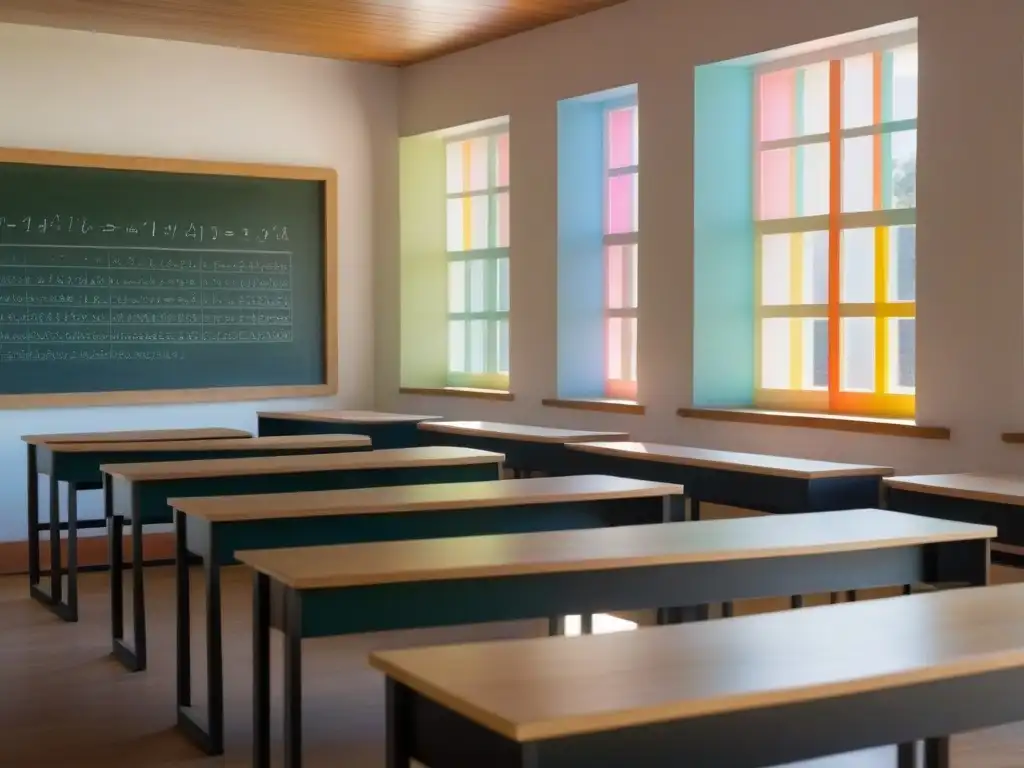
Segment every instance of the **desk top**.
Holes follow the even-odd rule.
[[[384,583],[601,570],[821,554],[996,537],[995,527],[946,521],[883,510],[865,509],[748,518],[547,532],[325,546],[241,552],[236,558],[287,586],[302,589],[332,588]]]
[[[1024,504],[1024,477],[964,473],[960,474],[904,476],[888,478],[884,481],[886,486],[898,489],[964,499],[1018,505]]]
[[[48,446],[56,453],[83,453],[96,452],[111,453],[134,452],[159,452],[186,451],[201,452],[288,449],[292,450],[348,447],[352,448],[371,446],[370,438],[362,435],[342,434],[300,435],[237,438],[131,442],[93,442],[55,443]]]
[[[839,463],[769,455],[709,450],[694,447],[637,442],[592,442],[569,446],[575,450],[616,457],[726,470],[741,471],[749,473],[810,479],[856,476],[882,476],[891,474],[893,470],[888,467]]]
[[[480,421],[435,421],[420,423],[419,428],[423,430],[491,438],[506,439],[545,443],[574,443],[586,441],[628,439],[628,434],[623,432],[599,432]]]
[[[315,410],[313,411],[281,412],[258,412],[258,417],[303,421],[366,424],[414,423],[442,418],[437,416],[401,414],[369,411],[339,410]]]
[[[251,433],[242,430],[225,428],[189,428],[187,429],[169,429],[76,433],[28,435],[22,436],[22,440],[33,445],[85,442],[91,443],[104,442],[124,442],[202,440],[237,438],[251,438]]]
[[[420,648],[373,653],[370,664],[402,684],[513,740],[528,741],[796,703],[1024,666],[1024,583],[1002,586],[947,591],[601,635],[546,638]]]
[[[608,476],[585,476],[553,477],[364,488],[340,490],[276,494],[170,499],[168,505],[191,516],[213,522],[227,522],[271,518],[310,517],[346,514],[357,515],[442,510],[473,509],[615,499],[658,497],[683,493],[683,486]]]
[[[133,463],[103,465],[100,469],[113,477],[133,481],[277,474],[318,471],[451,466],[456,465],[502,463],[504,458],[503,454],[467,448],[435,446],[357,452],[255,457],[165,462]]]

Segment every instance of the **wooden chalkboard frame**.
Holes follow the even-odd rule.
[[[0,395],[0,410],[46,407],[83,407],[107,405],[137,405],[224,402],[299,397],[318,397],[335,395],[338,391],[338,287],[337,171],[331,168],[136,156],[126,156],[0,147],[0,163],[14,163],[46,166],[73,167],[180,174],[212,175],[291,180],[319,181],[323,186],[324,212],[323,232],[324,274],[324,307],[323,358],[326,381],[320,384],[277,386],[221,387],[184,389]]]

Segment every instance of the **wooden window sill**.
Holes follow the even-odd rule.
[[[588,398],[544,398],[541,404],[548,407],[603,412],[644,415],[646,411],[645,406],[634,401],[614,399]]]
[[[463,387],[424,388],[418,387],[400,387],[400,394],[428,396],[460,397],[504,401],[514,401],[514,394],[508,391]]]
[[[951,439],[951,430],[945,427],[916,425],[913,421],[906,420],[810,413],[770,411],[749,409],[702,408],[681,408],[676,411],[678,416],[685,418],[821,429],[924,439],[947,440]]]

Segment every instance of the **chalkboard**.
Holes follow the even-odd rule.
[[[0,150],[0,408],[64,404],[164,402],[330,394],[336,390],[335,179],[333,170]]]

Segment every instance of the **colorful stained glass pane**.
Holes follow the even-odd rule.
[[[842,63],[842,128],[854,128],[875,124],[875,55],[869,53],[844,59]]]
[[[463,149],[462,142],[451,142],[446,145],[446,192],[449,194],[456,194],[464,191],[463,167]]]
[[[468,320],[469,331],[468,336],[468,372],[474,374],[480,374],[487,371],[487,329],[488,321],[481,319]]]
[[[509,355],[510,351],[509,336],[509,322],[507,319],[497,320],[496,327],[497,370],[501,373],[509,373]]]
[[[465,206],[462,198],[448,198],[447,203],[447,216],[446,229],[447,251],[452,252],[459,252],[465,250],[464,241],[464,214]]]
[[[494,246],[500,248],[505,248],[509,247],[510,211],[510,196],[508,192],[503,192],[495,195],[496,215],[496,220],[495,224],[496,228]]]
[[[607,190],[606,233],[611,234],[619,234],[637,231],[637,213],[638,203],[637,194],[638,174],[634,173],[608,176]]]
[[[637,110],[635,106],[609,110],[607,114],[607,130],[608,168],[614,169],[627,167],[639,164],[636,154],[637,144]]]
[[[761,239],[761,304],[768,306],[789,305],[795,303],[791,296],[791,260],[792,256],[791,241],[793,235],[787,234],[764,235]]]
[[[914,318],[890,318],[887,323],[889,360],[887,390],[895,394],[913,394],[916,386],[916,322]]]
[[[456,314],[465,312],[466,302],[466,277],[465,262],[460,260],[448,262],[448,313]]]
[[[889,55],[891,59],[891,120],[897,120],[915,119],[917,115],[918,97],[918,48],[917,43],[894,49]]]
[[[888,158],[882,158],[891,170],[891,186],[885,198],[885,207],[896,208],[911,208],[916,206],[917,130],[894,132],[887,139]]]
[[[795,123],[796,109],[796,89],[797,69],[787,69],[764,74],[760,79],[760,141],[771,141],[793,137],[798,130]]]
[[[622,246],[607,246],[606,251],[606,264],[605,268],[606,290],[606,306],[611,309],[621,309],[624,305],[624,272],[623,268],[624,256]]]
[[[791,149],[775,149],[761,152],[760,164],[760,190],[761,218],[766,220],[790,217],[794,215],[793,196],[793,166]]]
[[[803,258],[803,303],[824,305],[828,302],[829,270],[829,239],[827,231],[814,231],[802,233]]]
[[[496,282],[496,290],[497,294],[495,308],[499,312],[509,312],[510,300],[509,260],[507,257],[497,259],[496,264],[497,277]]]
[[[889,227],[889,257],[888,300],[894,302],[914,301],[916,297],[916,225]]]
[[[828,62],[821,62],[799,69],[798,86],[801,96],[799,103],[798,124],[797,128],[800,135],[815,135],[828,133],[829,127],[829,105],[830,91],[829,68]]]
[[[623,337],[623,318],[613,317],[607,319],[606,358],[607,367],[606,374],[608,379],[618,380],[623,378],[623,362],[621,353]]]
[[[506,187],[510,185],[509,152],[510,138],[508,133],[502,133],[494,138],[496,145],[496,156],[495,161],[496,165],[495,182],[495,186],[500,187]]]
[[[448,370],[459,373],[466,371],[466,337],[467,325],[465,320],[451,320],[448,324]]]
[[[767,389],[790,389],[791,334],[790,327],[790,320],[785,318],[767,318],[761,322],[761,387]]]

